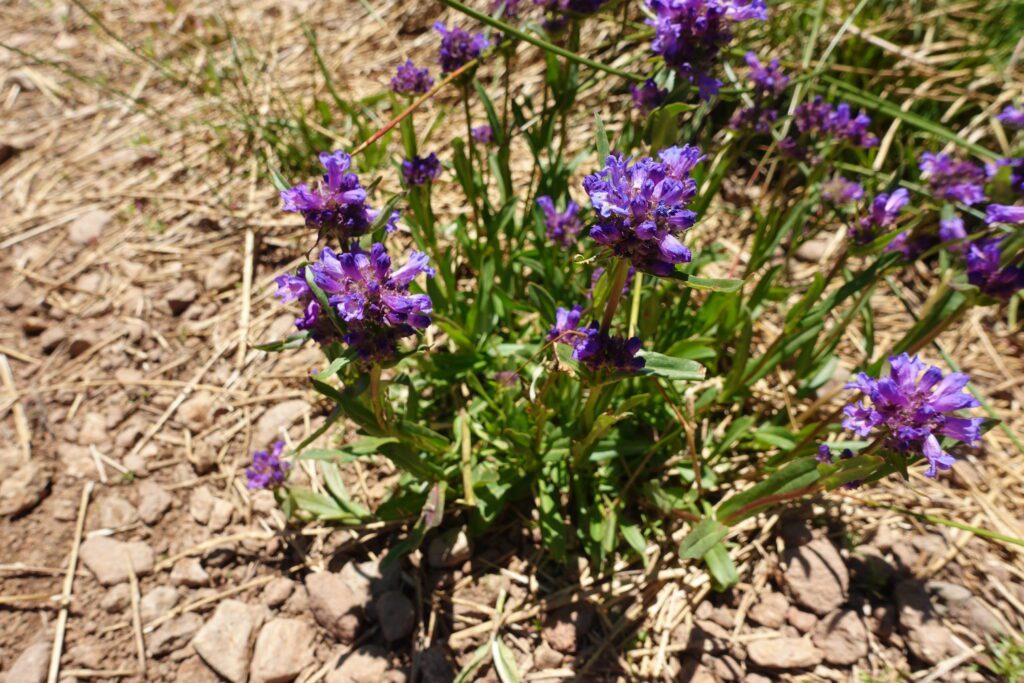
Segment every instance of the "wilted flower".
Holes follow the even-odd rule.
[[[967,276],[970,283],[976,286],[984,293],[995,298],[1007,300],[1018,291],[1024,288],[1024,269],[1019,265],[1011,265],[1001,266],[1002,254],[1000,246],[1003,238],[980,240],[971,243],[966,251]]]
[[[659,162],[647,156],[633,163],[623,156],[609,156],[604,169],[584,179],[583,184],[597,215],[597,222],[589,233],[598,243],[611,248],[616,255],[628,259],[638,269],[658,275],[672,274],[675,265],[689,262],[692,257],[690,250],[678,239],[696,221],[696,214],[685,207],[696,194],[696,185],[689,172],[703,157],[695,146],[668,148],[659,153]]]
[[[698,85],[700,98],[707,100],[718,92],[721,82],[710,74],[716,63],[719,53],[733,40],[732,24],[747,20],[766,20],[767,12],[764,0],[645,0],[656,17],[648,22],[656,30],[651,49],[663,57],[667,65],[675,69],[680,76]]]
[[[318,158],[327,172],[312,191],[304,182],[279,193],[284,203],[283,210],[302,213],[308,226],[321,230],[332,230],[341,242],[345,242],[368,232],[381,212],[368,207],[366,203],[367,195],[355,173],[347,172],[351,164],[351,157],[346,153],[338,151],[332,153],[322,152]],[[393,230],[399,214],[394,211],[385,225],[387,231]]]
[[[386,360],[395,356],[397,340],[429,326],[432,307],[429,295],[409,293],[409,284],[420,274],[435,276],[426,255],[413,251],[405,265],[392,272],[391,261],[382,244],[374,243],[368,253],[354,244],[350,252],[336,253],[327,246],[322,250],[318,261],[309,266],[314,282],[323,292],[343,328],[339,331],[330,329],[333,322],[320,307],[305,279],[303,269],[298,276],[285,275],[278,278],[278,296],[285,302],[300,301],[306,314],[296,322],[297,328],[314,330],[314,338],[324,343],[339,336],[366,362]]]
[[[491,144],[494,139],[494,134],[491,126],[485,124],[471,128],[471,133],[473,140],[482,144]]]
[[[471,34],[457,26],[449,29],[441,21],[434,23],[434,28],[441,34],[442,38],[439,54],[440,65],[443,73],[447,74],[455,71],[470,61],[480,56],[481,52],[489,46],[489,42],[481,33]]]
[[[635,108],[644,114],[648,113],[662,105],[667,95],[667,91],[659,88],[653,79],[647,79],[641,87],[634,84],[630,85],[632,100]]]
[[[398,66],[396,74],[391,80],[391,87],[394,92],[401,94],[424,94],[430,89],[434,82],[427,68],[417,68],[411,60],[407,60],[404,64]]]
[[[415,156],[411,159],[403,161],[402,166],[402,171],[403,177],[409,186],[420,186],[431,182],[439,176],[441,169],[441,164],[435,153],[431,153],[425,157]]]
[[[750,68],[748,78],[754,85],[755,93],[765,96],[777,96],[785,90],[790,80],[789,76],[782,72],[778,59],[772,59],[767,66],[763,65],[754,52],[748,51],[745,55],[745,61]]]
[[[986,222],[989,224],[998,223],[1015,224],[1024,223],[1024,206],[1016,206],[993,204],[989,204],[986,208]]]
[[[546,234],[548,238],[559,245],[568,247],[574,242],[582,226],[578,214],[580,207],[573,201],[569,199],[564,211],[558,212],[554,205],[552,198],[548,196],[541,196],[536,201],[537,205],[543,210],[545,217]]]
[[[822,183],[822,198],[834,205],[838,206],[858,201],[863,198],[864,194],[863,188],[859,183],[847,179],[841,176],[835,176],[830,180]]]
[[[247,488],[251,490],[273,488],[283,483],[291,464],[280,459],[285,445],[284,441],[276,441],[273,445],[271,451],[258,451],[254,452],[251,466],[245,469],[245,474],[247,481]]]
[[[996,116],[997,119],[1008,126],[1020,128],[1024,126],[1024,110],[1011,105],[1007,105],[1000,114]]]
[[[954,457],[941,449],[937,436],[943,436],[973,444],[980,439],[981,418],[964,418],[954,415],[955,411],[980,405],[975,398],[963,390],[970,378],[964,373],[952,373],[944,377],[942,371],[935,366],[927,367],[917,358],[904,353],[889,358],[891,369],[888,377],[877,380],[861,372],[846,388],[859,390],[871,400],[870,407],[861,401],[845,406],[843,426],[855,432],[862,438],[875,434],[882,438],[884,447],[904,453],[923,455],[930,463],[925,476],[935,477],[938,469],[948,470],[954,461]]]
[[[874,240],[887,228],[892,226],[903,208],[909,201],[909,192],[902,187],[890,194],[886,193],[879,194],[873,201],[868,215],[860,218],[858,222],[850,226],[850,234],[859,244],[865,244]]]
[[[967,161],[958,161],[945,154],[936,154],[925,152],[919,156],[919,167],[922,173],[926,174],[928,183],[932,191],[937,197],[970,205],[982,202],[985,198],[984,186],[986,179],[986,173],[982,167]]]

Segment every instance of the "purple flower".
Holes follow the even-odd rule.
[[[751,129],[759,133],[766,133],[770,130],[772,125],[778,119],[778,113],[777,109],[771,108],[762,109],[759,105],[748,107],[743,107],[736,110],[730,120],[730,127],[735,130]]]
[[[278,295],[284,302],[299,301],[306,315],[295,323],[299,329],[312,329],[314,338],[324,344],[339,338],[351,347],[364,362],[386,361],[395,355],[397,340],[429,326],[432,304],[428,295],[409,293],[409,285],[420,274],[435,276],[426,255],[413,250],[406,265],[391,272],[391,260],[381,243],[375,243],[367,253],[355,243],[349,252],[336,253],[327,246],[322,250],[318,261],[308,266],[315,283],[323,292],[343,329],[332,329],[333,321],[321,309],[318,301],[308,287],[303,289],[296,280],[306,277],[303,269],[298,276],[283,276],[278,279]]]
[[[380,212],[366,206],[367,195],[355,173],[347,172],[351,164],[351,157],[346,153],[338,151],[332,153],[322,152],[318,157],[326,171],[321,180],[312,191],[304,182],[280,193],[284,211],[301,213],[305,217],[306,225],[317,229],[333,231],[341,242],[345,242],[368,232]],[[395,229],[398,213],[394,211],[384,227],[390,232]]]
[[[761,63],[755,53],[748,51],[744,57],[745,61],[750,68],[748,78],[754,85],[754,90],[756,94],[768,97],[779,95],[787,88],[790,77],[781,71],[778,59],[774,59],[766,66]]]
[[[981,405],[975,398],[963,390],[970,378],[962,373],[953,373],[944,377],[939,367],[927,367],[917,358],[904,354],[888,358],[891,367],[889,376],[877,380],[861,372],[846,388],[860,390],[871,402],[870,406],[861,401],[845,406],[843,426],[863,438],[875,435],[882,440],[885,447],[899,452],[924,455],[929,464],[926,476],[935,477],[938,469],[949,469],[953,462],[952,456],[941,450],[936,435],[942,436],[972,444],[979,440],[982,418],[964,418],[956,415],[955,411]]]
[[[634,84],[630,85],[632,100],[635,108],[644,114],[648,113],[662,105],[667,95],[667,91],[659,88],[653,79],[647,79],[641,87]]]
[[[819,445],[818,453],[815,457],[816,461],[823,464],[832,464],[834,461],[829,445],[824,443]],[[849,449],[843,449],[840,454],[840,458],[845,460],[854,457],[853,451]]]
[[[947,218],[940,219],[939,224],[938,236],[941,241],[946,242],[964,240],[967,236],[963,220],[959,215],[955,214]],[[949,251],[961,253],[965,251],[967,245],[959,242],[948,247]]]
[[[643,345],[638,337],[627,338],[610,336],[602,332],[598,323],[595,321],[581,331],[585,335],[574,344],[572,358],[595,372],[602,370],[625,372],[637,372],[645,367],[645,359],[635,356]]]
[[[1007,126],[1019,128],[1024,127],[1024,109],[1017,108],[1011,105],[1007,105],[1000,114],[996,116],[998,120]]]
[[[802,103],[795,108],[793,119],[795,125],[799,132],[804,133],[827,132],[828,121],[832,113],[831,107],[819,96],[813,100]]]
[[[442,36],[439,57],[442,73],[447,74],[455,71],[470,61],[480,56],[481,52],[489,46],[488,40],[481,33],[471,34],[457,26],[449,29],[441,21],[434,23],[434,27]]]
[[[441,164],[435,153],[430,153],[427,157],[414,156],[412,159],[403,161],[402,166],[402,174],[408,186],[412,187],[425,185],[433,181],[439,176],[441,169]]]
[[[270,452],[264,451],[257,451],[253,454],[251,466],[245,469],[245,474],[247,481],[247,488],[251,490],[273,488],[283,484],[291,464],[280,459],[285,445],[284,441],[276,441]]]
[[[909,192],[902,187],[890,194],[886,193],[879,194],[873,201],[868,215],[860,218],[858,222],[850,226],[850,235],[860,244],[865,244],[874,240],[887,228],[891,227],[895,222],[904,206],[909,202]]]
[[[722,82],[709,74],[714,67],[720,52],[733,40],[732,25],[737,22],[749,20],[766,20],[767,12],[764,0],[644,0],[656,17],[646,22],[654,27],[655,34],[651,47],[653,52],[662,56],[667,65],[675,69],[680,76],[698,85],[700,98],[707,100],[718,92]]]
[[[1007,300],[1018,291],[1024,288],[1024,269],[1019,265],[1008,265],[1001,267],[1002,254],[1000,247],[1003,238],[998,239],[978,240],[970,244],[966,253],[966,269],[968,281],[979,288],[983,293],[998,299]]]
[[[878,138],[867,131],[872,120],[862,111],[854,117],[848,103],[841,103],[834,109],[819,96],[813,100],[800,104],[794,112],[794,122],[798,131],[804,134],[820,134],[833,137],[838,141],[846,141],[863,148],[869,148],[878,144]]]
[[[863,187],[858,183],[847,179],[841,176],[835,176],[831,180],[827,181],[822,184],[822,198],[834,205],[838,206],[858,201],[862,199],[864,195]]]
[[[407,60],[404,64],[398,65],[396,74],[391,80],[391,87],[394,92],[401,94],[424,94],[432,87],[434,81],[427,68],[417,68],[411,60]]]
[[[537,205],[543,210],[545,217],[546,234],[549,239],[563,247],[567,247],[573,244],[582,226],[578,214],[580,207],[573,201],[569,199],[563,212],[558,212],[554,205],[552,198],[548,196],[541,196],[536,201]]]
[[[491,126],[485,124],[472,128],[471,133],[473,140],[482,144],[491,144],[494,139],[494,134]]]
[[[997,223],[1016,224],[1024,223],[1024,206],[1017,206],[993,204],[989,204],[986,208],[986,222],[989,224]]]
[[[547,335],[547,341],[555,341],[572,345],[577,339],[579,335],[572,334],[578,330],[582,313],[582,305],[576,305],[571,309],[566,309],[562,307],[558,307],[556,311],[556,320],[555,324],[549,331]]]
[[[958,161],[945,154],[935,154],[924,152],[919,156],[919,168],[927,177],[928,183],[932,191],[937,197],[970,205],[982,202],[985,198],[984,186],[986,179],[986,173],[982,167],[967,161]]]
[[[687,263],[692,257],[690,250],[679,239],[696,220],[696,214],[685,207],[696,194],[696,183],[690,176],[691,169],[704,158],[697,147],[685,146],[666,149],[659,153],[659,162],[647,156],[633,163],[623,156],[609,156],[604,169],[584,179],[583,184],[597,215],[597,223],[590,229],[590,236],[601,245],[609,247],[617,256],[629,259],[637,269],[657,275],[671,275],[676,264]]]

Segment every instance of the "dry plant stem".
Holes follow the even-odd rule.
[[[140,606],[140,592],[138,580],[130,556],[125,553],[124,558],[129,577],[132,617],[132,621],[136,651],[138,659],[138,669],[139,675],[146,679],[146,657]]]
[[[56,632],[48,670],[47,683],[56,683],[60,670],[60,662],[63,646],[63,640],[68,618],[68,612],[77,566],[80,545],[82,538],[88,505],[94,485],[93,481],[88,481],[83,489],[76,524],[75,535],[64,581],[61,599],[61,609],[58,616]]]
[[[28,462],[31,458],[31,433],[24,408],[16,397],[13,401],[12,409],[16,431],[22,451],[23,461]],[[0,352],[0,379],[5,387],[13,395],[17,394],[17,390],[9,363],[6,355]]]
[[[670,398],[658,380],[654,377],[653,381],[655,386],[668,405],[670,406],[678,421],[682,424],[686,434],[688,448],[694,474],[694,480],[698,493],[698,498],[701,499],[704,497],[701,474],[701,460],[696,448],[695,437],[693,428],[689,421],[683,416],[682,412]]]
[[[816,494],[822,490],[822,485],[817,483],[796,490],[767,496],[751,502],[744,506],[722,521],[729,526],[743,519],[747,513],[762,507],[766,507]]]

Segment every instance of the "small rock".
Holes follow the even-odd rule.
[[[832,543],[826,539],[817,539],[797,548],[787,548],[784,556],[787,567],[784,574],[786,583],[790,593],[797,604],[814,612],[819,615],[825,615],[835,610],[845,602],[849,585],[849,574],[845,563]]]
[[[795,252],[795,257],[801,261],[811,263],[820,263],[825,255],[831,239],[825,237],[809,239],[799,246]]]
[[[1000,636],[1012,632],[1004,622],[999,618],[998,613],[981,598],[971,596],[965,600],[949,605],[949,616],[964,626],[973,633],[980,634],[997,641]]]
[[[89,412],[83,418],[82,423],[78,435],[78,443],[83,446],[104,444],[111,436],[108,432],[106,420],[105,416],[96,412]]]
[[[904,636],[907,646],[913,655],[926,663],[933,665],[939,662],[954,651],[951,634],[940,622],[925,587],[920,581],[909,579],[898,583],[894,592],[897,604],[900,629]]]
[[[830,664],[844,666],[852,665],[868,654],[868,642],[866,629],[859,615],[852,610],[842,610],[826,616],[819,621],[812,637],[813,643],[824,652],[825,661]]]
[[[754,673],[748,673],[744,679],[742,683],[772,683],[772,680],[760,674]]]
[[[310,410],[309,404],[303,400],[296,399],[279,403],[268,410],[259,418],[254,429],[253,443],[259,448],[270,446],[275,441],[281,437],[281,431],[286,430]]]
[[[110,529],[117,529],[134,523],[139,520],[139,515],[135,507],[126,499],[120,496],[111,495],[99,500],[97,507],[97,513],[99,528]]]
[[[171,506],[173,498],[167,491],[155,483],[147,480],[140,483],[138,491],[139,497],[138,513],[143,522],[151,526],[157,524]]]
[[[412,631],[415,625],[415,609],[411,601],[398,590],[386,592],[375,600],[374,607],[383,637],[389,642],[399,641],[408,636]]]
[[[145,594],[140,601],[140,612],[143,623],[148,623],[165,614],[173,608],[178,602],[180,596],[175,588],[168,586],[157,586]]]
[[[371,645],[359,648],[343,656],[338,666],[329,672],[324,683],[380,683],[389,668],[387,652],[379,647]]]
[[[82,214],[70,224],[68,236],[70,241],[75,244],[84,245],[98,241],[105,229],[109,224],[112,218],[111,214],[101,209],[95,209]]]
[[[67,338],[67,331],[62,327],[57,325],[48,328],[40,334],[38,341],[43,352],[49,354],[56,350]]]
[[[462,529],[453,529],[445,533],[434,537],[428,547],[427,555],[430,566],[437,568],[455,568],[470,558],[471,552],[468,538]]]
[[[588,603],[576,603],[551,612],[546,619],[541,632],[542,637],[551,647],[560,652],[568,654],[575,653],[590,629],[593,621],[594,607]]]
[[[231,520],[233,514],[234,508],[230,502],[220,498],[215,498],[214,503],[209,515],[208,524],[211,531],[220,531],[227,527]]]
[[[87,643],[81,642],[68,649],[67,655],[70,660],[81,667],[89,669],[102,669],[104,661],[107,655],[106,649],[103,645],[96,643]]]
[[[386,572],[381,569],[382,559],[370,560],[361,563],[349,562],[342,567],[339,573],[355,594],[369,596],[379,596],[388,591],[398,589],[400,584],[400,566],[396,563],[392,564]]]
[[[208,523],[216,499],[207,486],[200,486],[193,489],[190,495],[189,504],[189,512],[196,522],[204,525]]]
[[[146,640],[147,650],[154,656],[163,656],[184,648],[203,625],[204,621],[200,615],[193,612],[188,612],[170,620],[158,627]]]
[[[250,679],[251,683],[288,683],[296,678],[312,657],[312,644],[315,633],[313,628],[305,622],[296,619],[276,618],[266,623],[261,630],[257,639],[252,662]]]
[[[176,414],[179,420],[194,434],[203,430],[211,424],[213,415],[213,396],[206,392],[198,392],[180,405]]]
[[[799,631],[803,633],[810,632],[816,624],[818,619],[816,615],[799,609],[792,606],[786,611],[786,618],[788,622]]]
[[[32,644],[22,651],[6,674],[5,682],[10,683],[43,683],[47,677],[51,648],[51,644],[41,641]]]
[[[439,643],[435,643],[419,653],[419,668],[422,673],[422,683],[450,683],[455,676],[444,646]]]
[[[974,596],[970,590],[962,586],[948,582],[938,581],[930,581],[925,584],[925,588],[932,596],[948,606],[966,601]]]
[[[123,542],[107,537],[90,537],[80,546],[80,557],[83,563],[95,576],[102,585],[110,586],[129,580],[128,561],[137,576],[149,575],[153,570],[154,558],[152,549],[145,542]]]
[[[278,577],[270,582],[265,588],[263,592],[263,602],[268,606],[272,608],[277,608],[284,604],[292,594],[295,588],[295,582],[285,577]]]
[[[192,656],[183,661],[177,672],[175,679],[175,683],[222,683],[222,679],[215,674],[203,661],[199,656]]]
[[[220,255],[210,266],[206,271],[204,278],[204,285],[207,290],[216,291],[227,289],[240,280],[241,276],[239,260],[237,253],[229,251]]]
[[[70,357],[75,358],[81,355],[91,348],[97,341],[94,333],[83,328],[75,328],[68,341],[68,353]]]
[[[243,683],[247,676],[253,638],[264,617],[263,611],[236,600],[226,599],[219,604],[211,618],[199,629],[192,641],[192,645],[198,654],[212,669],[232,683]]]
[[[33,459],[22,465],[0,483],[0,516],[8,515],[13,516],[22,514],[30,510],[39,504],[50,488],[52,474],[50,468],[37,460]]]
[[[720,681],[727,682],[739,681],[744,674],[744,666],[728,655],[721,655],[723,656],[711,657],[710,668],[714,675],[712,679],[716,683]]]
[[[723,628],[731,630],[735,627],[735,610],[727,607],[720,606],[715,608],[708,614],[708,619]]]
[[[354,593],[339,574],[324,571],[307,575],[305,582],[308,595],[310,609],[317,622],[339,641],[346,644],[353,642],[359,629],[362,606],[366,604],[365,596],[360,596]]]
[[[809,668],[815,666],[823,661],[824,654],[808,640],[803,638],[778,638],[757,640],[750,642],[747,648],[748,656],[751,662],[761,668],[780,670]]]
[[[186,279],[181,281],[170,290],[165,297],[165,301],[173,316],[178,316],[185,312],[194,301],[199,297],[200,291],[198,284],[191,280]]]
[[[175,562],[170,575],[171,585],[192,587],[193,588],[209,586],[211,581],[209,576],[197,558],[184,558]]]
[[[107,590],[100,603],[101,608],[110,614],[120,613],[127,609],[131,603],[131,594],[129,584],[121,583]]]
[[[538,670],[542,670],[559,668],[562,664],[564,657],[561,653],[554,649],[545,642],[542,641],[538,647],[534,650],[533,657],[534,668]]]
[[[771,629],[778,629],[785,623],[786,615],[789,605],[788,601],[781,593],[771,592],[762,595],[759,601],[750,609],[749,614],[750,619],[759,624]]]

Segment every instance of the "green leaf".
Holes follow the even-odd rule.
[[[490,643],[485,643],[477,648],[469,660],[456,677],[454,678],[453,683],[466,683],[476,679],[475,675],[478,669],[486,662],[487,658],[491,656],[491,647]]]
[[[338,357],[332,361],[328,367],[321,371],[311,376],[318,380],[327,380],[334,376],[344,367],[349,364],[350,360],[348,357]]]
[[[545,467],[545,476],[538,479],[538,502],[539,524],[542,542],[557,562],[564,562],[566,557],[566,550],[568,543],[566,528],[560,503],[561,481],[561,471],[558,462]]]
[[[744,284],[744,280],[740,279],[703,278],[677,271],[667,276],[669,278],[681,281],[684,285],[690,288],[699,290],[723,292],[735,292],[740,290]]]
[[[656,352],[641,350],[637,355],[645,360],[645,365],[639,374],[659,377],[670,380],[695,381],[702,380],[705,376],[706,370],[694,360],[664,355]]]
[[[632,549],[641,557],[645,557],[645,553],[647,545],[646,541],[638,525],[632,524],[621,524],[620,531],[623,537]]]
[[[679,549],[679,557],[683,559],[695,559],[704,556],[714,546],[722,541],[729,534],[729,528],[713,518],[705,518],[695,526],[683,540]]]
[[[492,660],[495,670],[499,678],[502,683],[520,683],[521,679],[512,651],[504,643],[499,637],[495,637],[491,642],[491,648]]]
[[[312,515],[317,519],[324,521],[334,521],[349,524],[357,524],[362,521],[358,517],[342,507],[333,498],[320,494],[308,489],[297,488],[290,490],[290,494],[298,508]]]
[[[719,543],[711,548],[703,557],[717,590],[722,591],[739,583],[739,576],[732,560],[727,550],[723,544]]]
[[[362,505],[352,499],[349,495],[342,479],[340,472],[335,464],[330,462],[320,462],[320,468],[328,491],[341,507],[361,520],[370,517],[370,511]]]
[[[801,458],[790,463],[764,480],[750,488],[729,498],[719,505],[716,517],[725,523],[732,525],[755,514],[761,509],[771,504],[770,500],[766,501],[762,499],[793,491],[812,485],[820,478],[814,458]]]
[[[298,348],[302,346],[310,337],[310,332],[306,330],[290,335],[283,340],[274,341],[262,344],[254,345],[255,349],[268,352],[276,352]]]
[[[595,133],[595,141],[599,163],[603,164],[610,154],[610,146],[607,132],[600,114],[595,113],[596,130]]]

